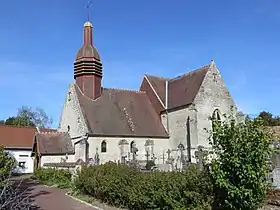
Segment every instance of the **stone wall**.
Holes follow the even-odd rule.
[[[132,154],[130,150],[131,143],[134,142],[137,149],[138,147],[137,158],[139,160],[146,160],[146,149],[145,145],[148,139],[154,142],[153,151],[156,158],[155,163],[163,163],[167,160],[167,156],[166,152],[169,148],[169,139],[144,138],[136,138],[114,137],[89,137],[88,141],[89,149],[89,158],[94,158],[95,154],[98,153],[100,158],[100,164],[105,163],[109,161],[113,161],[116,162],[121,161],[121,148],[119,144],[123,139],[128,143],[123,148],[124,152],[128,157],[126,158],[132,159]],[[104,140],[107,144],[107,148],[106,152],[101,152],[101,144]]]
[[[61,115],[58,131],[63,132],[67,132],[69,128],[69,134],[71,138],[76,138],[85,135],[88,131],[88,129],[85,120],[81,111],[78,99],[76,93],[75,89],[74,84],[70,84],[64,104]]]
[[[47,163],[58,163],[63,162],[64,158],[65,160],[66,158],[66,162],[76,162],[75,155],[67,155],[67,158],[66,157],[66,155],[47,155],[45,156],[46,155],[42,156],[40,161],[40,165],[42,168],[44,164]]]
[[[207,139],[210,135],[204,129],[211,130],[212,128],[212,124],[210,118],[215,110],[218,110],[221,116],[222,120],[225,113],[228,116],[233,115],[235,118],[237,111],[236,106],[222,78],[220,73],[216,67],[216,66],[213,62],[210,69],[207,73],[197,95],[194,101],[195,106],[197,113],[197,130],[198,140],[197,144],[206,147],[210,147]]]

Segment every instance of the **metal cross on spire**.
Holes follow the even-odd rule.
[[[86,7],[88,14],[88,21],[90,21],[90,9],[92,5],[93,1],[92,0],[88,0],[86,6]]]

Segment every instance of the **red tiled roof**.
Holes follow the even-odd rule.
[[[34,136],[37,131],[38,130],[34,127],[15,126],[5,125],[0,125],[0,145],[1,145],[8,148],[32,148],[34,139]],[[53,129],[39,129],[43,131],[47,131],[51,132],[56,130]]]

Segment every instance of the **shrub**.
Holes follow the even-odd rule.
[[[50,185],[54,185],[54,184],[61,188],[69,188],[71,185],[71,179],[72,175],[70,171],[68,170],[61,169],[45,168],[38,168],[34,173],[34,178],[35,178],[45,184]]]
[[[7,152],[5,152],[3,147],[0,147],[0,209],[3,210],[12,210],[10,209],[27,210],[32,209],[32,203],[31,199],[27,195],[20,191],[21,187],[21,182],[17,183],[13,183],[10,178],[11,178],[11,174],[13,169],[14,169],[16,161],[14,157],[9,155]]]
[[[213,146],[215,154],[217,157],[211,164],[215,196],[215,208],[220,209],[250,209],[254,210],[259,208],[265,199],[268,187],[267,176],[267,160],[271,153],[270,146],[272,142],[272,135],[266,131],[266,129],[258,119],[254,120],[247,119],[243,123],[229,123],[225,122],[221,123],[214,122],[214,135],[215,143]]]
[[[198,170],[197,166],[192,166],[186,171],[182,173],[176,172],[167,172],[163,173],[159,172],[140,172],[124,165],[119,165],[111,163],[107,163],[107,164],[99,166],[83,167],[74,181],[75,188],[81,192],[92,196],[102,201],[115,206],[128,208],[131,209],[201,209],[199,210],[210,209],[212,194],[212,186],[207,172]]]
[[[5,152],[3,147],[1,145],[0,148],[0,175],[2,179],[5,178],[9,177],[10,174],[14,168],[16,163],[16,161],[14,157],[10,155],[6,152]]]

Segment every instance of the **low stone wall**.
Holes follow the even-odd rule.
[[[86,163],[76,163],[66,162],[63,162],[59,163],[46,163],[42,166],[46,168],[51,168],[61,170],[69,170],[72,174],[73,176],[71,177],[75,177],[78,171],[80,171],[82,166],[87,165]]]

